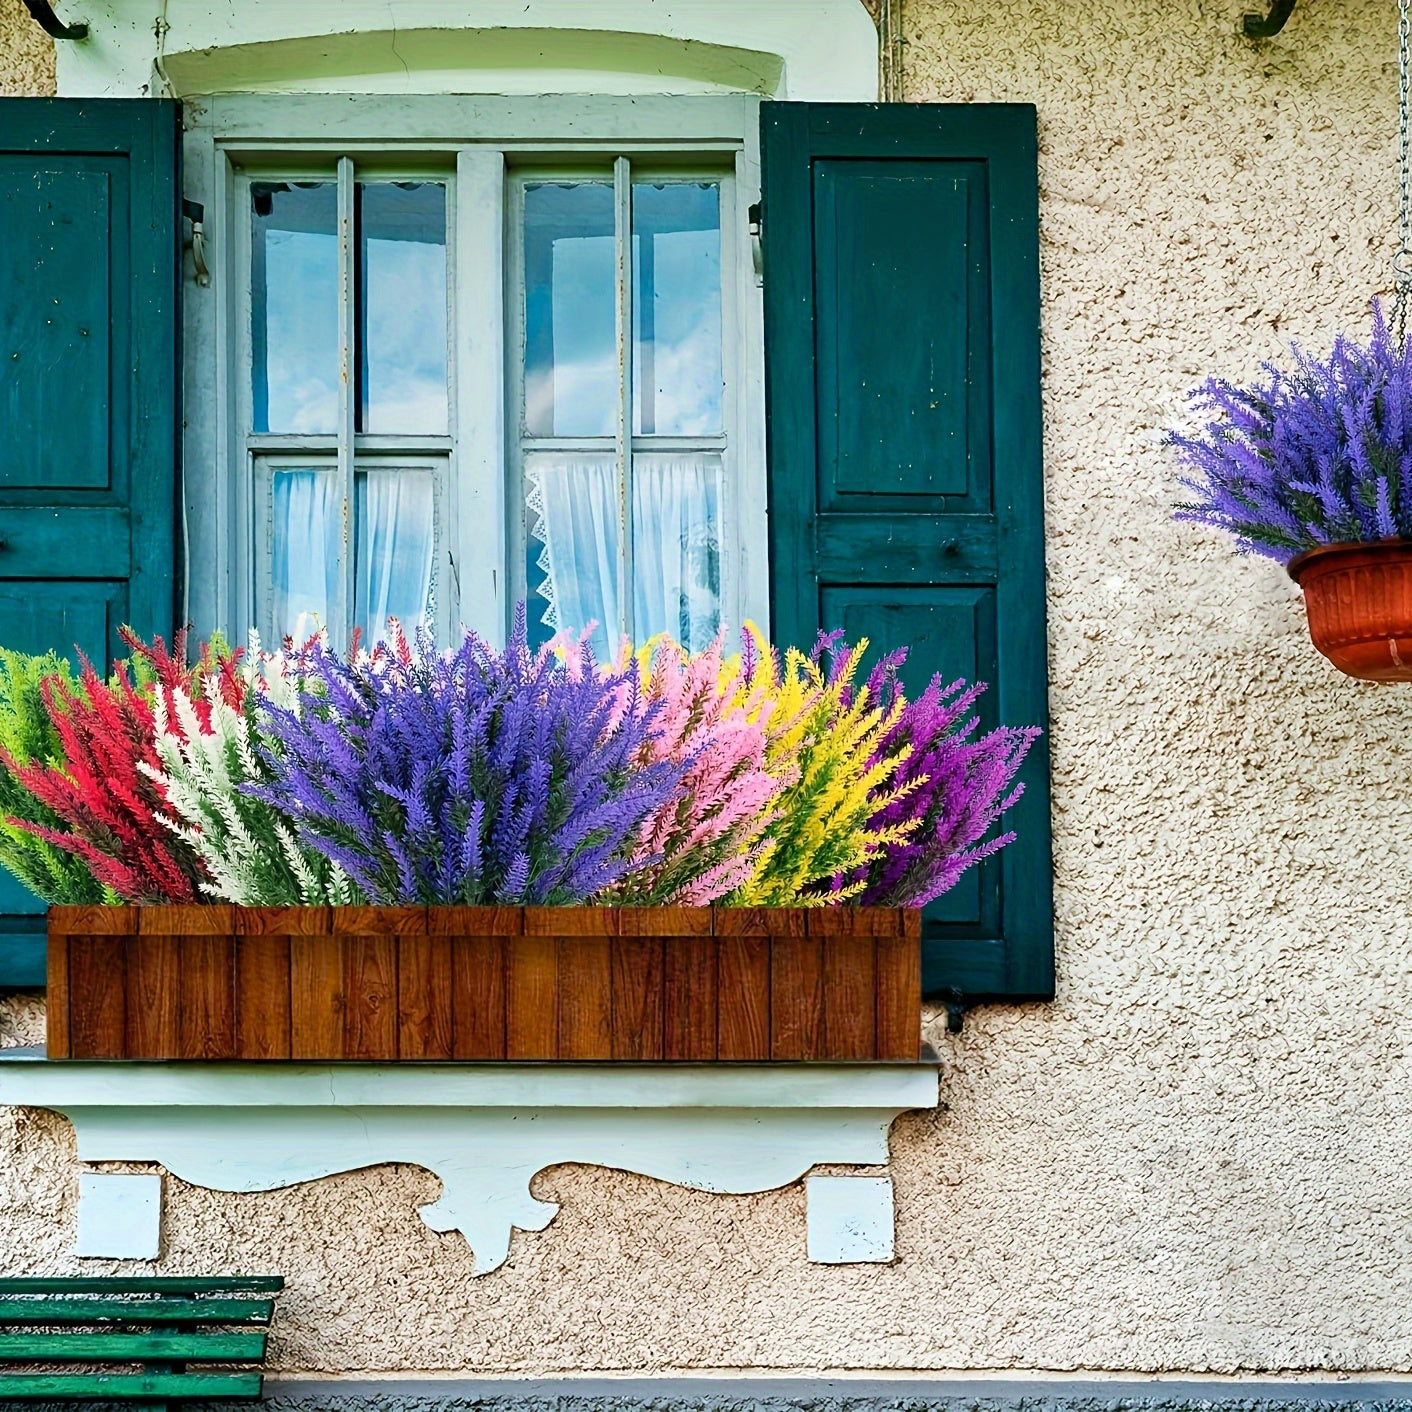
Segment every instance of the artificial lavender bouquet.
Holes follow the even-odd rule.
[[[1412,348],[1395,339],[1380,308],[1375,305],[1372,337],[1366,344],[1340,336],[1326,358],[1292,347],[1290,367],[1263,364],[1263,377],[1247,388],[1214,377],[1190,394],[1192,408],[1204,424],[1194,432],[1170,432],[1183,472],[1181,483],[1193,498],[1177,507],[1177,518],[1217,527],[1234,536],[1241,550],[1287,563],[1294,555],[1324,544],[1412,538]]]
[[[220,901],[243,905],[664,904],[922,906],[1014,836],[994,828],[1022,792],[1014,777],[1038,731],[1006,726],[978,736],[977,685],[932,683],[912,701],[901,691],[896,652],[859,680],[867,645],[825,635],[812,654],[774,649],[750,629],[738,655],[718,641],[695,655],[665,637],[599,664],[582,639],[530,649],[522,609],[503,650],[467,633],[453,651],[395,631],[372,651],[334,652],[322,638],[276,652],[203,650],[197,668],[185,668],[161,646],[129,642],[144,670],[104,682],[88,665],[76,682],[56,659],[10,660],[8,672],[27,687],[0,693],[0,860],[49,901],[87,894],[137,903]]]

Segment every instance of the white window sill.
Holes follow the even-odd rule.
[[[195,1185],[231,1192],[272,1190],[392,1161],[422,1166],[442,1179],[443,1194],[420,1212],[432,1230],[460,1230],[475,1251],[477,1275],[504,1264],[513,1228],[544,1230],[558,1210],[528,1192],[534,1173],[566,1161],[626,1170],[704,1191],[748,1194],[789,1184],[818,1164],[886,1164],[890,1125],[901,1112],[938,1106],[937,1064],[605,1065],[575,1064],[247,1064],[50,1062],[33,1051],[0,1051],[0,1104],[55,1110],[74,1123],[80,1162],[152,1162]]]

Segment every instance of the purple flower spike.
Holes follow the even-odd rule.
[[[1264,364],[1265,379],[1246,389],[1214,378],[1191,394],[1192,405],[1206,423],[1196,434],[1169,434],[1183,470],[1181,484],[1194,498],[1177,506],[1177,518],[1220,528],[1234,536],[1241,550],[1287,563],[1294,555],[1321,544],[1412,538],[1412,347],[1397,343],[1378,304],[1374,305],[1372,339],[1364,346],[1340,335],[1327,358],[1319,359],[1295,346],[1291,369]]]
[[[640,824],[676,794],[682,770],[672,763],[635,764],[653,731],[655,708],[642,700],[635,673],[588,671],[571,676],[551,653],[529,650],[522,608],[503,653],[469,633],[456,653],[439,653],[428,636],[368,658],[343,659],[316,643],[305,653],[305,688],[298,713],[260,703],[270,782],[249,790],[297,822],[302,839],[342,867],[374,905],[462,904],[559,905],[581,902],[657,859],[632,857]]]

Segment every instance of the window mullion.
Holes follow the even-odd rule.
[[[453,577],[461,595],[446,618],[452,626],[464,620],[497,642],[503,640],[508,619],[507,566],[507,460],[518,467],[521,457],[512,436],[519,423],[517,411],[507,421],[505,399],[506,359],[514,361],[506,335],[505,256],[505,162],[500,150],[473,146],[457,156],[452,246],[454,263],[452,325],[454,332],[452,427],[455,434],[455,480],[451,490],[448,545],[454,557]]]
[[[335,643],[350,641],[354,618],[355,548],[355,436],[358,393],[358,372],[356,343],[357,291],[354,171],[352,158],[343,156],[338,163],[339,317],[338,321],[340,377],[338,415],[338,470],[342,507],[341,543],[342,549],[341,602],[335,610],[340,622],[328,625]]]
[[[632,375],[633,324],[632,319],[632,244],[631,173],[629,159],[620,155],[614,162],[616,307],[616,328],[619,386],[616,450],[618,465],[619,519],[619,553],[618,560],[620,629],[631,641],[634,637],[632,445],[633,418],[632,407],[633,380]]]

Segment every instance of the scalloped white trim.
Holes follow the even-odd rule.
[[[559,1209],[530,1195],[534,1174],[559,1163],[582,1163],[630,1171],[706,1192],[747,1193],[788,1185],[820,1163],[886,1164],[890,1124],[903,1111],[935,1108],[938,1098],[937,1065],[441,1065],[163,1064],[30,1061],[0,1058],[0,1103],[57,1110],[74,1124],[81,1162],[155,1162],[192,1184],[225,1192],[269,1191],[390,1162],[423,1166],[442,1179],[442,1195],[420,1212],[432,1230],[462,1232],[476,1254],[475,1274],[488,1274],[506,1261],[514,1228],[542,1231]]]

